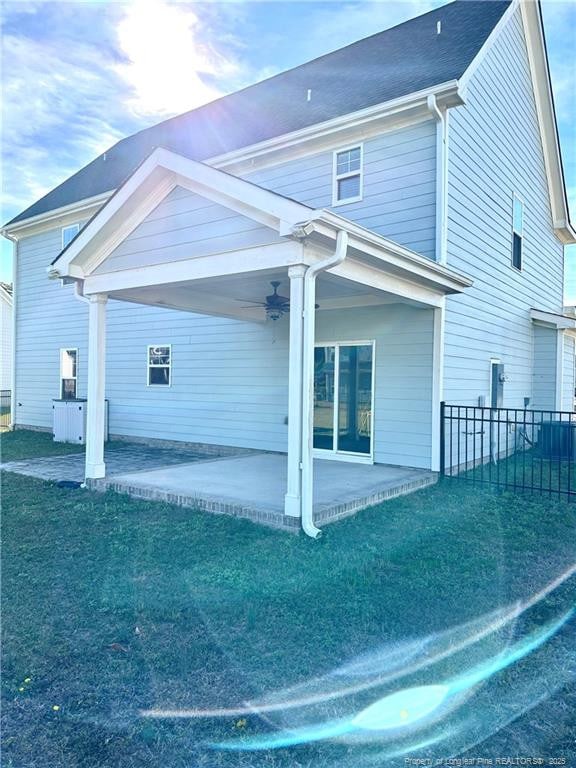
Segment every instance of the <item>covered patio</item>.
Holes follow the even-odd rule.
[[[285,374],[287,378],[286,457],[241,459],[258,470],[251,474],[254,508],[282,518],[285,527],[300,526],[313,538],[321,534],[315,523],[380,501],[376,494],[390,492],[389,481],[399,487],[411,480],[429,478],[439,467],[439,409],[442,391],[444,296],[469,287],[470,280],[328,210],[316,210],[210,167],[159,148],[140,167],[56,259],[50,270],[51,277],[75,282],[77,294],[89,304],[88,397],[86,479],[90,484],[139,489],[199,499],[198,490],[205,478],[220,471],[220,491],[203,502],[250,507],[238,486],[226,497],[226,474],[222,461],[192,465],[192,475],[183,468],[148,473],[147,478],[107,478],[104,459],[106,314],[107,299],[230,318],[248,323],[273,324],[283,315],[288,314]],[[164,231],[146,218],[176,190],[184,190],[184,234]],[[318,359],[331,379],[330,416],[318,404]],[[289,287],[289,295],[277,310],[268,306],[271,281]],[[355,440],[343,447],[338,445],[342,414],[354,422]],[[353,365],[356,373],[344,403],[339,372]],[[362,404],[356,391],[351,409],[349,391],[352,385],[369,393]],[[407,344],[397,344],[394,358],[394,338],[409,335]],[[252,297],[266,297],[264,309]],[[324,428],[323,443],[319,444],[319,428]],[[364,372],[359,361],[365,355]]]

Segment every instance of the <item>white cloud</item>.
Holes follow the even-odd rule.
[[[118,65],[117,70],[126,80],[133,90],[128,104],[136,114],[163,116],[180,113],[217,98],[222,92],[213,82],[232,75],[238,70],[236,64],[212,46],[198,12],[194,12],[187,6],[170,5],[160,0],[135,0],[127,9],[126,14],[118,26],[118,37],[121,49],[127,58],[127,63]]]

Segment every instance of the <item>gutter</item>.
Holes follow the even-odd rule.
[[[337,234],[336,248],[331,256],[309,267],[306,271],[304,278],[303,344],[303,371],[302,424],[302,462],[301,525],[305,533],[312,538],[317,539],[322,535],[322,531],[314,525],[313,516],[313,379],[314,362],[316,278],[318,274],[342,263],[346,257],[348,245],[348,233],[340,229]]]
[[[427,106],[436,121],[436,254],[436,261],[444,266],[447,262],[447,189],[448,167],[447,161],[448,153],[448,111],[442,112],[438,107],[437,99],[433,93],[427,97]]]

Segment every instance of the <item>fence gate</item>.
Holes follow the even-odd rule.
[[[575,412],[467,406],[441,403],[440,470],[442,476],[455,477],[471,483],[509,489],[521,492],[540,493],[570,501],[576,499],[576,416]]]

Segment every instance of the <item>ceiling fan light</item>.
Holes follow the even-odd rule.
[[[282,308],[278,306],[267,306],[266,309],[266,316],[268,320],[276,321],[282,316],[283,312]]]

